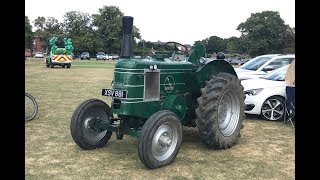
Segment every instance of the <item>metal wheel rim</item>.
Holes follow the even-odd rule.
[[[219,103],[218,114],[218,121],[220,132],[225,136],[230,136],[235,130],[237,126],[240,114],[240,102],[238,98],[234,92],[230,90],[226,90],[223,94]]]
[[[262,110],[261,112],[262,114],[266,119],[275,121],[280,119],[283,116],[284,112],[284,106],[281,102],[281,101],[275,98],[272,98],[265,101],[262,106]]]
[[[177,145],[178,139],[178,135],[179,137],[176,127],[169,123],[167,123],[160,126],[155,133],[152,140],[152,153],[155,159],[159,161],[161,161],[165,160],[171,156],[175,149]]]
[[[104,119],[108,119],[108,116],[102,111],[91,111],[93,112],[89,112],[85,117],[85,119],[83,125],[83,131],[85,134],[86,138],[90,139],[92,141],[99,141],[103,138],[104,138],[107,132],[107,130],[101,131],[99,133],[95,127],[95,125],[96,121]]]

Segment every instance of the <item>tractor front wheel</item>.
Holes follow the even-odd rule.
[[[109,106],[104,102],[98,99],[90,99],[83,102],[77,107],[72,116],[70,126],[71,134],[73,139],[78,146],[83,149],[88,150],[103,147],[108,141],[112,135],[112,131],[105,130],[101,130],[98,125],[98,124],[102,122],[104,123],[111,124],[110,119],[114,117]]]
[[[172,163],[180,149],[182,141],[182,128],[181,124],[177,115],[170,111],[166,110],[161,111],[157,112],[150,116],[143,126],[139,138],[139,144],[138,149],[139,157],[141,161],[147,168],[152,169],[158,168]]]
[[[237,141],[240,136],[240,131],[242,128],[242,122],[245,116],[244,113],[244,101],[245,97],[243,89],[239,79],[235,76],[231,74],[227,73],[219,73],[206,82],[206,86],[200,90],[202,94],[197,100],[199,106],[196,110],[196,124],[198,128],[199,135],[204,143],[211,149],[226,149],[231,147],[236,144]]]

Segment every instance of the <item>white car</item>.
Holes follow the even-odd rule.
[[[40,52],[36,52],[38,53],[35,53],[34,57],[37,58],[44,58],[44,54]]]
[[[235,70],[239,79],[242,80],[261,77],[265,75],[269,72],[274,70],[280,67],[290,64],[295,57],[295,54],[289,54],[285,55],[277,54],[267,54],[269,55],[264,55],[255,57],[239,67],[240,68],[235,68]]]
[[[256,78],[244,80],[240,81],[244,88],[244,92],[246,96],[245,101],[245,114],[251,114],[260,115],[263,119],[270,120],[274,121],[279,120],[284,118],[285,110],[285,102],[286,96],[285,87],[286,87],[284,79],[285,79],[285,75],[287,71],[288,65],[286,65],[271,72],[264,76],[260,78]]]

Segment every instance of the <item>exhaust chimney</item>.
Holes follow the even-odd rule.
[[[124,16],[122,19],[122,25],[123,37],[122,41],[121,52],[120,57],[123,58],[131,58],[132,54],[132,33],[133,21],[133,17],[129,16]]]

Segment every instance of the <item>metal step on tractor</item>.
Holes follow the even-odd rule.
[[[80,148],[88,150],[103,147],[111,137],[112,133],[116,134],[117,139],[121,140],[124,134],[139,138],[138,149],[138,155],[142,163],[149,169],[153,169],[168,165],[173,162],[180,149],[183,137],[183,131],[182,126],[197,127],[199,135],[199,139],[211,149],[226,149],[235,145],[240,137],[244,116],[244,101],[245,97],[242,86],[232,66],[226,60],[214,60],[205,58],[206,53],[204,45],[200,44],[194,45],[191,50],[178,42],[169,42],[164,45],[170,54],[155,54],[149,59],[134,59],[132,51],[132,35],[133,17],[125,15],[122,19],[123,31],[123,36],[120,59],[115,63],[114,72],[114,77],[111,88],[102,89],[102,96],[112,97],[111,107],[102,100],[98,99],[89,99],[79,104],[72,115],[70,127],[72,138]]]

